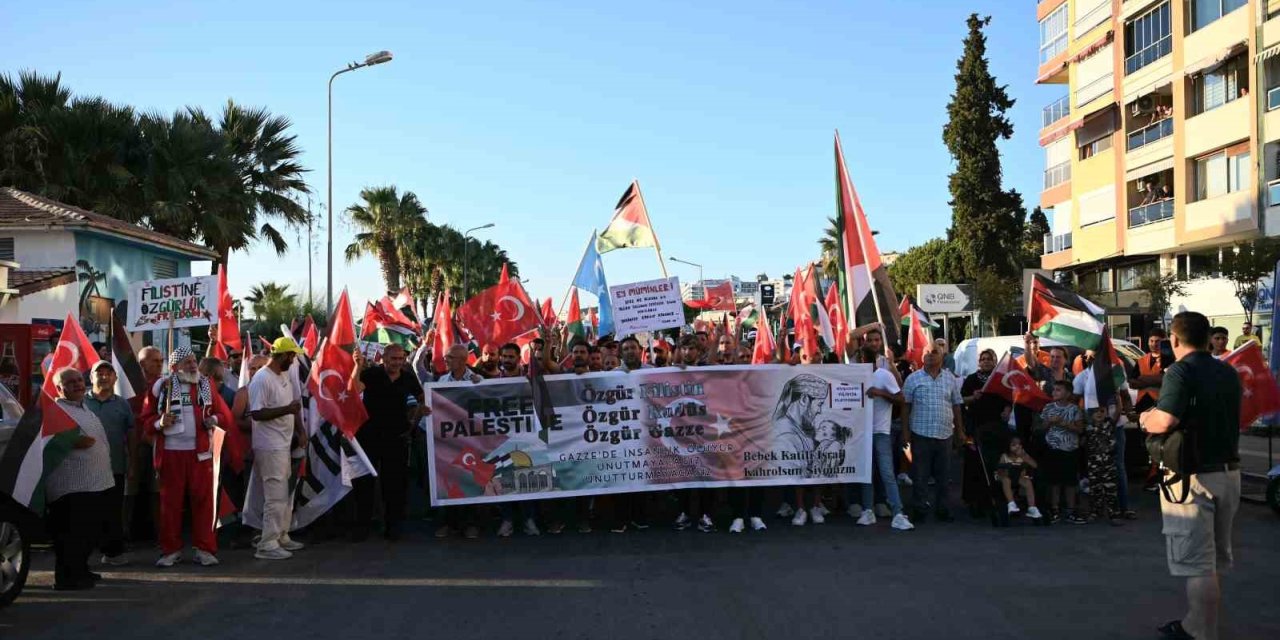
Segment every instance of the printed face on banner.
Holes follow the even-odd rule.
[[[552,409],[538,412],[529,380],[491,381],[480,384],[447,384],[430,387],[432,411],[429,461],[437,490],[432,498],[435,505],[660,490],[687,487],[864,482],[870,480],[871,404],[864,403],[863,390],[872,369],[863,365],[828,365],[799,369],[783,366],[725,367],[546,376],[546,400]]]

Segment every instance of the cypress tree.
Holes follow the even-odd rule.
[[[955,162],[955,169],[948,179],[953,218],[949,237],[955,244],[961,257],[961,270],[966,280],[973,283],[979,273],[988,272],[1007,278],[1018,277],[1020,267],[1025,214],[1020,193],[1002,190],[1002,170],[997,141],[1011,138],[1014,128],[1005,114],[1014,104],[1003,85],[998,85],[990,72],[986,52],[986,37],[982,29],[990,23],[990,18],[971,14],[967,21],[969,32],[964,41],[964,53],[957,63],[956,88],[947,107],[949,119],[943,130],[943,139]]]

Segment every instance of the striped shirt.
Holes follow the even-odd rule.
[[[86,449],[72,449],[65,459],[49,472],[45,481],[46,500],[52,502],[68,494],[97,492],[112,488],[114,484],[106,432],[97,416],[81,404],[74,404],[61,399],[56,402],[79,426],[81,433],[94,439],[94,444]]]
[[[936,439],[946,439],[952,436],[954,429],[954,407],[961,405],[960,381],[952,374],[944,369],[935,378],[923,369],[911,374],[905,382],[903,391],[906,403],[911,404],[910,421],[910,429],[913,434]]]

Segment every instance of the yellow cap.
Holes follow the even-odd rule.
[[[272,343],[271,350],[271,354],[275,355],[288,353],[292,353],[300,355],[305,355],[305,351],[292,339],[287,337],[282,337],[277,339]]]

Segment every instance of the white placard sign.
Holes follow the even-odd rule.
[[[683,306],[678,278],[673,277],[609,287],[616,333],[619,337],[681,326],[685,325]]]
[[[130,282],[128,290],[127,331],[143,331],[213,325],[218,321],[219,301],[216,275],[193,277]]]

